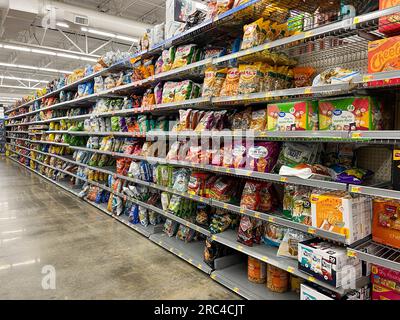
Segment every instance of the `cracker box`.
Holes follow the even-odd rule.
[[[268,131],[286,131],[309,130],[318,130],[318,103],[314,101],[300,101],[296,102],[292,102],[269,104],[267,108],[268,114]]]
[[[346,244],[351,244],[364,238],[371,235],[372,202],[370,198],[361,196],[352,196],[345,192],[337,192],[317,193],[313,193],[311,196],[311,204],[312,226],[316,228],[323,229],[327,231],[341,234],[346,237]]]
[[[374,241],[400,249],[400,201],[392,199],[374,199],[373,204],[373,213],[372,232],[372,236]]]
[[[372,295],[372,300],[400,300],[400,272],[383,267],[377,265],[373,265],[371,269]]]
[[[351,97],[347,98],[337,99],[319,100],[319,130],[326,130],[353,131],[360,130],[380,130],[383,128],[382,109],[382,104],[372,97]]]
[[[379,32],[380,32],[387,35],[392,35],[399,34],[400,30],[400,13],[397,13],[392,15],[386,16],[379,18]],[[381,10],[400,5],[400,0],[379,0],[379,10]]]
[[[400,36],[392,37],[374,41],[368,42],[368,73],[373,73],[389,71],[398,70],[400,69]]]
[[[354,285],[355,281],[362,276],[362,268],[360,260],[351,258],[348,257],[346,248],[338,246],[332,243],[319,239],[315,238],[298,243],[298,269],[312,276],[335,287],[340,287],[346,285]]]

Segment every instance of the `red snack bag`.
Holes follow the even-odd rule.
[[[260,192],[263,185],[263,183],[254,181],[247,181],[243,190],[240,205],[241,208],[252,210],[257,210],[261,201],[261,197]]]

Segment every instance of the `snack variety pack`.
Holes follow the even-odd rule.
[[[396,200],[392,199],[374,199],[373,204],[372,236],[374,241],[400,249],[400,202]]]
[[[400,300],[400,272],[396,271],[377,265],[373,265],[371,269],[372,295],[372,300]]]

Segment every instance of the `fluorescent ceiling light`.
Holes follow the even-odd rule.
[[[21,86],[5,85],[0,85],[0,87],[5,88],[21,89],[28,90],[36,90],[39,88],[33,87],[27,87]]]
[[[139,39],[126,36],[118,35],[115,37],[118,39],[127,41],[132,42],[139,42]]]
[[[87,57],[79,55],[64,53],[60,53],[48,50],[35,49],[22,46],[6,45],[4,45],[0,44],[0,48],[3,47],[6,49],[16,50],[18,51],[29,52],[47,55],[56,56],[72,59],[79,60],[83,60],[88,61],[97,62],[97,59],[89,57]]]
[[[7,76],[0,75],[0,79],[1,78],[9,80],[16,80],[32,82],[47,83],[50,81],[42,80],[26,78],[17,77]]]
[[[34,70],[38,70],[50,72],[59,73],[72,74],[72,72],[71,71],[61,70],[47,68],[35,67],[37,66],[20,65],[12,64],[0,62],[0,66],[9,67],[19,68],[24,69]]]
[[[35,49],[31,49],[32,52],[35,53],[49,55],[55,56],[56,54],[57,53],[47,50]]]
[[[67,28],[69,28],[69,25],[67,23],[61,22],[57,22],[56,25],[60,27]]]
[[[80,27],[82,31],[94,34],[112,38],[116,38],[122,40],[130,42],[137,42],[140,40],[137,38],[135,38],[127,36],[116,34],[111,33],[93,29],[84,27]]]

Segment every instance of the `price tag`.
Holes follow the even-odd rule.
[[[371,75],[364,75],[362,80],[364,81],[362,82],[369,82],[373,80],[373,76]]]
[[[271,98],[272,97],[272,93],[271,92],[268,92],[265,94],[265,98]]]
[[[310,276],[306,279],[311,282],[315,282],[316,279],[314,277]]]
[[[353,24],[357,24],[360,23],[360,18],[359,17],[355,17],[353,20]]]
[[[246,176],[251,176],[252,175],[252,171],[247,171],[246,174]]]
[[[179,252],[178,256],[181,257],[183,256],[183,253],[181,252]]]
[[[202,266],[203,265],[199,264],[196,266],[201,270],[202,270]]]
[[[287,269],[287,272],[292,273],[294,273],[295,269],[292,267],[290,265]]]
[[[214,274],[212,274],[211,277],[213,280],[216,280],[217,276]]]
[[[313,32],[311,31],[307,31],[309,32],[304,32],[304,38],[308,38],[312,36],[313,34]]]
[[[308,228],[307,232],[310,234],[315,234],[316,233],[316,229],[314,228],[310,228],[312,227]]]
[[[288,180],[288,178],[286,177],[280,177],[280,182],[287,182]]]
[[[230,173],[233,171],[229,168],[226,168],[225,171],[226,173]]]
[[[273,223],[275,221],[274,217],[268,217],[268,221]]]
[[[235,293],[239,293],[239,288],[238,287],[234,287],[233,290]]]
[[[268,258],[265,256],[264,255],[261,259],[262,261],[267,262],[268,262]]]
[[[358,139],[362,138],[362,132],[353,132],[352,134],[352,138],[354,139]]]
[[[260,213],[255,213],[254,216],[256,218],[260,218]]]
[[[216,241],[217,240],[217,236],[216,235],[212,235],[211,239],[214,241]]]
[[[352,186],[350,190],[351,193],[361,193],[361,187],[357,186]]]
[[[205,201],[203,197],[199,197],[199,199],[197,199],[201,202],[204,202]]]
[[[244,214],[245,210],[244,208],[240,208],[240,213],[243,214]]]
[[[240,245],[239,244],[236,248],[239,252],[243,252],[243,247]]]
[[[189,198],[192,199],[194,198],[193,195],[189,195]]]
[[[270,48],[270,44],[268,43],[264,45],[263,48],[265,50],[269,49]]]
[[[228,204],[225,203],[223,206],[224,209],[228,209]]]
[[[306,89],[305,87],[304,94],[311,94],[312,92],[312,88],[311,87],[307,87]]]
[[[192,264],[193,260],[194,259],[189,259],[188,262]]]
[[[357,256],[357,252],[353,250],[349,249],[347,251],[347,256],[352,258],[356,258]]]

